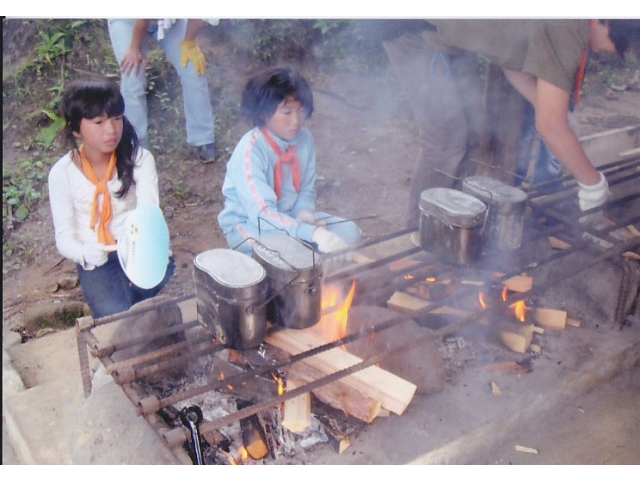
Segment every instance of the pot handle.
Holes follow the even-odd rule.
[[[280,252],[269,248],[262,243],[258,240],[254,238],[254,241],[267,250],[274,253],[281,261],[289,266],[296,274],[291,280],[280,289],[267,298],[266,298],[264,302],[255,305],[251,305],[247,306],[246,311],[247,314],[252,314],[254,309],[261,308],[265,306],[284,291],[286,287],[287,287],[297,280],[301,273],[300,271],[293,266],[280,256]]]

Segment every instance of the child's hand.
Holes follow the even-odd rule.
[[[324,228],[320,227],[316,228],[312,236],[312,241],[318,245],[318,249],[323,253],[329,253],[345,249],[349,246],[341,237],[331,232]]]
[[[90,266],[95,267],[100,266],[106,263],[108,259],[108,256],[104,245],[96,242],[83,245],[82,250],[82,255],[85,266]]]
[[[301,222],[310,224],[315,225],[316,223],[316,219],[314,213],[308,210],[302,210],[304,211],[300,211],[296,217],[297,220]]]

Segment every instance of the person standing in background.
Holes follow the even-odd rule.
[[[186,126],[187,142],[194,147],[203,163],[215,162],[218,158],[215,146],[214,122],[208,84],[205,74],[206,64],[205,58],[196,41],[196,36],[205,23],[203,19],[165,19],[154,21],[147,19],[108,19],[108,27],[112,45],[116,59],[121,69],[121,90],[126,106],[126,115],[136,130],[142,146],[147,147],[148,117],[146,95],[147,80],[145,71],[148,47],[147,37],[152,35],[178,73],[182,88]],[[217,20],[210,20],[209,24],[217,24]]]

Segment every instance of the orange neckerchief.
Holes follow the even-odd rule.
[[[115,150],[111,155],[106,173],[102,180],[99,181],[91,165],[85,156],[82,144],[78,150],[80,155],[82,170],[87,179],[96,187],[94,193],[91,211],[90,228],[94,229],[97,221],[98,213],[98,197],[102,194],[100,222],[97,228],[97,237],[99,242],[108,245],[113,245],[116,243],[113,237],[106,227],[112,216],[112,211],[111,198],[107,186],[108,179],[110,179],[116,164],[116,157]]]
[[[280,197],[281,189],[281,163],[291,163],[291,174],[294,188],[298,193],[300,190],[300,171],[299,160],[296,154],[296,149],[295,144],[291,146],[283,153],[279,147],[267,131],[266,128],[262,128],[262,132],[269,144],[279,157],[274,168],[274,189],[278,198]]]
[[[580,105],[580,90],[583,82],[586,66],[592,33],[591,30],[591,24],[590,26],[589,35],[585,46],[582,53],[580,63],[576,74],[576,78],[574,83],[573,100],[576,108]]]

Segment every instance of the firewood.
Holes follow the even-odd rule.
[[[432,302],[419,298],[415,297],[404,292],[396,291],[387,302],[387,307],[394,310],[404,313],[411,312],[430,306]],[[464,317],[470,315],[470,312],[460,309],[445,306],[441,306],[433,310],[431,313],[450,315],[458,317]]]
[[[523,446],[519,445],[515,445],[515,450],[519,452],[535,454],[537,454],[539,453],[537,449],[530,447]]]
[[[300,432],[309,426],[311,422],[311,416],[310,393],[306,392],[298,396],[284,402],[282,408],[282,425],[292,432]],[[288,379],[287,384],[287,390],[293,390],[298,386],[296,381],[292,379]]]
[[[371,422],[379,415],[381,408],[381,404],[380,400],[374,399],[351,387],[340,380],[338,380],[317,388],[312,391],[313,395],[321,402],[367,423]],[[302,385],[322,378],[326,375],[303,362],[296,362],[290,366],[288,373],[288,382],[294,381],[297,384]]]
[[[581,322],[579,320],[571,318],[567,318],[566,323],[567,325],[575,327],[579,327],[581,326]]]
[[[340,379],[345,383],[373,398],[381,401],[381,405],[399,415],[403,413],[414,396],[417,386],[376,366],[373,365]],[[326,344],[324,340],[314,335],[307,330],[282,329],[268,336],[264,341],[293,355],[301,353]],[[309,365],[328,375],[360,363],[361,359],[339,347],[331,349],[302,360]]]
[[[640,231],[633,225],[631,224],[627,226],[628,230],[635,236],[640,236]]]
[[[538,324],[550,329],[561,330],[565,329],[567,318],[567,312],[559,310],[546,308],[536,308],[534,312],[534,321]]]
[[[344,346],[351,353],[364,359],[391,351],[392,353],[384,356],[378,364],[379,367],[411,382],[417,386],[417,392],[423,394],[429,394],[441,391],[444,387],[446,382],[445,364],[434,340],[426,337],[431,331],[410,319],[391,328],[381,330],[350,342]],[[380,325],[397,317],[397,313],[382,307],[361,305],[350,308],[347,329],[347,335],[362,331],[370,331]],[[413,343],[419,345],[413,348],[402,348]],[[421,342],[417,342],[421,338],[425,339]]]
[[[545,330],[535,327],[533,324],[515,325],[505,323],[500,327],[503,328],[499,332],[499,337],[505,345],[515,352],[524,353],[530,348],[534,333],[541,333]]]
[[[533,285],[533,278],[529,276],[523,275],[518,275],[503,281],[503,285],[509,290],[515,292],[526,292],[532,289]]]
[[[250,457],[257,460],[265,457],[269,452],[265,433],[256,415],[253,415],[240,420],[240,425],[243,445]],[[241,409],[251,404],[251,402],[246,402],[241,400],[237,400],[238,408]]]
[[[351,444],[351,440],[346,434],[342,432],[336,427],[321,417],[317,417],[318,421],[322,426],[329,439],[329,442],[333,449],[339,454],[343,453]]]
[[[558,249],[562,250],[567,249],[571,247],[571,245],[564,241],[552,236],[548,236],[550,244],[553,249]]]
[[[496,382],[495,381],[491,381],[491,388],[493,396],[500,397],[502,396],[502,393],[500,388]]]
[[[508,370],[513,369],[519,367],[519,366],[516,362],[512,361],[508,362],[506,362],[489,364],[485,366],[485,370],[489,371],[493,371]]]

